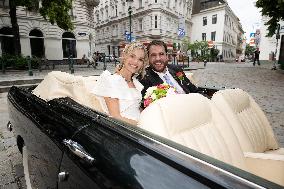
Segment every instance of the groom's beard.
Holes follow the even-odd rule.
[[[159,72],[164,72],[166,71],[166,67],[168,63],[169,62],[165,61],[157,60],[159,61],[155,61],[150,64],[150,66],[154,71]]]

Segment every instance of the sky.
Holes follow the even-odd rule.
[[[260,9],[258,9],[254,6],[255,0],[227,0],[228,3],[230,7],[238,18],[239,18],[242,25],[243,29],[246,33],[245,34],[246,38],[249,39],[249,34],[255,32],[255,30],[260,28],[261,14]]]

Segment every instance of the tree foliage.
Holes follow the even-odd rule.
[[[51,24],[55,24],[55,23],[61,28],[65,30],[72,30],[73,26],[69,12],[72,7],[72,0],[41,0],[42,7],[41,5],[40,9],[39,6],[40,0],[9,0],[9,10],[10,8],[9,14],[11,19],[12,31],[14,36],[13,40],[15,51],[15,55],[20,55],[21,53],[20,37],[19,32],[19,28],[17,19],[16,8],[17,6],[21,6],[26,7],[28,11],[38,11],[42,15],[44,19],[49,21]]]
[[[265,16],[269,17],[269,21],[264,24],[268,26],[268,32],[267,36],[271,37],[272,36],[276,33],[278,23],[280,20],[284,20],[284,0],[257,0],[256,3],[256,7],[262,9],[261,12],[263,16]]]
[[[51,24],[55,24],[55,23],[61,28],[65,30],[72,30],[73,26],[69,12],[72,8],[72,0],[42,0],[41,2],[41,6],[39,9],[39,4],[40,0],[9,0],[13,2],[14,2],[15,6],[23,6],[27,8],[27,10],[31,11],[35,11],[39,10],[39,13],[43,16],[45,20],[49,21]]]
[[[65,30],[72,30],[73,28],[73,26],[69,12],[72,8],[72,0],[42,0],[42,6],[39,11],[42,16],[47,20],[47,18],[50,22],[52,24],[56,23],[59,27]]]
[[[192,51],[191,52],[191,56],[193,57],[193,59],[198,61],[209,60],[210,58],[210,49],[208,47],[208,42],[206,41],[196,41],[193,43],[189,43],[188,46],[188,50]]]
[[[247,43],[245,51],[245,55],[252,55],[256,49],[255,47],[251,46],[248,44]]]

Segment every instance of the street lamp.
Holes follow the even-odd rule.
[[[129,21],[129,40],[131,43],[132,39],[131,24],[132,9],[131,5],[133,1],[134,0],[126,0],[126,2],[127,2],[129,7],[128,7]]]

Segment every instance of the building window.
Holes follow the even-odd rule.
[[[142,0],[139,0],[139,8],[142,8],[142,2],[143,4]]]
[[[109,16],[108,7],[105,7],[106,11],[106,18],[107,20]]]
[[[124,34],[127,30],[126,27],[126,23],[124,21],[123,26],[123,32]]]
[[[203,26],[207,25],[207,17],[203,17]]]
[[[75,58],[77,57],[76,46],[76,40],[74,34],[70,32],[64,32],[62,36],[62,46],[63,54],[63,58],[67,58],[70,57]]]
[[[101,11],[101,19],[103,22],[104,18],[104,14],[102,9]]]
[[[42,32],[39,30],[35,29],[33,30],[29,33],[30,39],[31,55],[34,57],[42,58],[44,55],[44,41]]]
[[[1,0],[3,1],[0,0],[0,8],[8,8],[9,6],[9,0]]]
[[[171,19],[169,18],[167,18],[167,31],[170,31],[171,29]]]
[[[213,15],[212,16],[212,24],[216,24],[217,22],[217,14]]]
[[[154,18],[155,22],[154,28],[158,28],[158,18],[156,14],[155,16],[155,20]]]
[[[115,7],[115,15],[118,16],[118,8],[116,4]]]
[[[0,29],[0,35],[3,35],[0,38],[0,49],[1,47],[0,51],[1,53],[2,52],[2,56],[4,54],[9,54],[13,55],[15,54],[15,50],[13,40],[13,35],[12,28],[8,27],[5,27]],[[1,54],[0,52],[0,56]]]
[[[143,19],[138,19],[138,31],[143,31]]]
[[[157,0],[155,0],[155,3],[157,3]]]
[[[99,14],[96,15],[97,23],[99,22]]]
[[[212,32],[211,33],[211,40],[214,41],[215,41],[216,35],[216,31]]]
[[[125,2],[123,2],[122,5],[122,13],[125,13]]]
[[[167,5],[168,8],[170,8],[170,0],[168,0]]]
[[[202,33],[202,40],[205,41],[206,41],[206,33]]]

